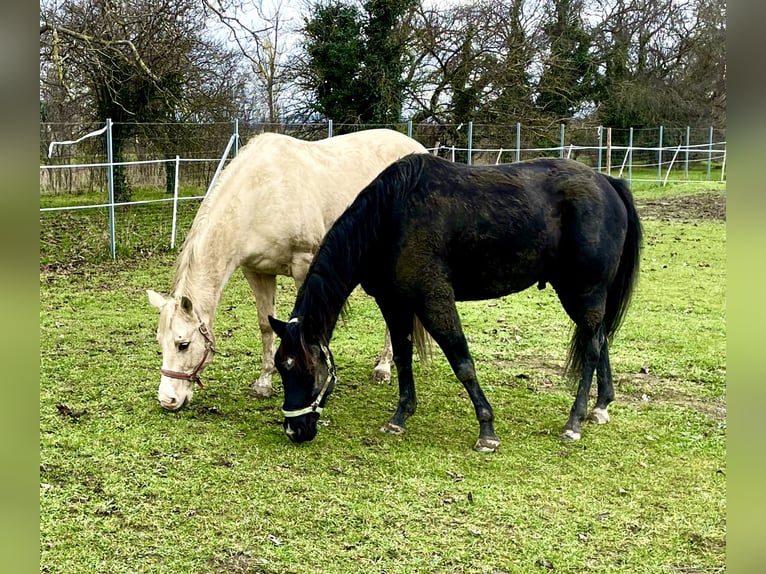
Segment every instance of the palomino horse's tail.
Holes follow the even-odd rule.
[[[617,272],[607,292],[603,322],[603,334],[610,343],[620,326],[629,306],[638,279],[643,232],[630,190],[623,180],[605,176],[620,197],[627,211],[627,227],[625,240]],[[566,363],[564,373],[575,381],[582,373],[583,363],[589,347],[592,343],[591,334],[579,326],[575,326]]]
[[[418,318],[416,316],[413,322],[413,343],[419,358],[423,363],[428,362],[431,358],[433,346],[432,344],[433,340],[427,332]]]
[[[617,192],[624,203],[627,213],[627,231],[622,254],[616,275],[609,289],[606,304],[604,321],[605,333],[610,340],[619,328],[629,306],[638,277],[643,237],[642,227],[634,203],[632,195],[624,180],[606,176],[610,183]]]

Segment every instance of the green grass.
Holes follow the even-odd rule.
[[[154,336],[157,316],[143,289],[168,290],[175,252],[161,245],[168,229],[156,229],[164,215],[147,209],[133,212],[125,249],[116,262],[91,255],[102,239],[87,216],[57,219],[41,230],[40,317],[40,556],[42,572],[346,573],[517,572],[717,572],[725,570],[726,508],[725,337],[726,235],[724,222],[646,220],[643,271],[634,302],[611,351],[617,394],[610,425],[585,427],[579,443],[562,443],[558,437],[573,400],[560,374],[571,326],[551,289],[531,290],[497,300],[459,304],[482,385],[496,412],[496,429],[503,442],[498,453],[483,455],[470,450],[479,432],[471,404],[438,349],[430,362],[414,364],[419,406],[404,436],[382,435],[378,430],[396,408],[396,386],[368,382],[384,333],[378,309],[360,290],[352,294],[349,319],[339,324],[332,343],[339,379],[314,442],[291,445],[280,428],[281,388],[271,400],[252,401],[246,393],[260,366],[260,345],[254,304],[245,280],[237,273],[227,285],[216,318],[218,355],[208,368],[191,406],[177,413],[163,412],[156,400],[160,361]],[[279,317],[287,317],[296,293],[289,280],[281,278],[277,298]]]
[[[646,200],[665,197],[674,197],[714,192],[718,193],[722,193],[726,191],[726,181],[721,182],[716,180],[712,181],[674,181],[671,177],[665,186],[657,185],[655,180],[653,180],[645,174],[639,174],[642,178],[638,180],[634,171],[634,178],[630,187],[635,197]]]

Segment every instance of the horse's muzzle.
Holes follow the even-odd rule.
[[[310,441],[315,438],[317,431],[317,422],[318,416],[313,414],[306,416],[286,418],[283,423],[283,429],[290,440],[294,443],[300,443]]]

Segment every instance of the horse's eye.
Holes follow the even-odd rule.
[[[185,342],[179,342],[178,347],[179,351],[184,351],[188,349],[190,343],[187,341],[183,341]]]

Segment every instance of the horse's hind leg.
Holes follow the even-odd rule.
[[[596,403],[594,407],[586,419],[597,424],[604,424],[609,422],[610,418],[607,409],[608,405],[613,401],[615,395],[609,357],[609,349],[608,340],[605,339],[602,346],[597,368],[596,372],[597,376],[598,392]]]
[[[376,383],[389,383],[391,379],[391,366],[393,359],[393,354],[391,336],[388,326],[386,326],[384,344],[379,357],[374,368],[372,375],[372,381]]]
[[[261,374],[251,387],[250,396],[256,398],[269,398],[272,394],[272,376],[275,371],[274,354],[275,356],[274,333],[268,321],[269,314],[274,316],[276,287],[276,276],[259,273],[247,270],[242,270],[255,297],[260,332],[262,344],[262,365]]]
[[[604,332],[603,323],[599,322],[598,326],[594,329],[582,323],[577,325],[574,336],[573,347],[576,358],[576,363],[581,366],[580,376],[575,401],[571,409],[569,418],[562,434],[562,438],[570,440],[579,440],[581,436],[581,425],[586,416],[588,400],[593,377],[597,367],[608,366],[608,357]],[[606,395],[601,391],[598,396],[602,398],[603,407],[603,413],[606,413]],[[599,377],[599,391],[605,385]],[[605,364],[602,359],[602,353],[606,360]]]

